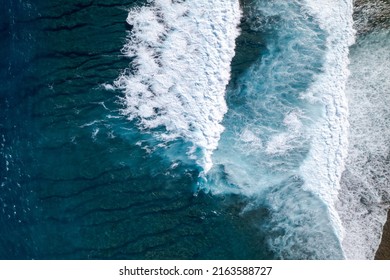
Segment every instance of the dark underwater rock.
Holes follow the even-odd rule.
[[[357,32],[357,35],[362,35],[373,31],[379,29],[385,29],[390,27],[390,0],[354,0],[354,15],[353,13],[354,20],[354,26]]]

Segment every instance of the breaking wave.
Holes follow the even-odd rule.
[[[168,142],[179,138],[192,144],[187,153],[193,159],[207,172],[212,167],[211,154],[217,148],[220,135],[224,129],[221,122],[227,110],[225,99],[225,90],[230,78],[230,64],[234,54],[235,40],[239,33],[238,26],[241,14],[238,1],[234,0],[189,0],[185,1],[155,0],[148,5],[130,10],[126,21],[131,27],[126,44],[123,49],[124,54],[132,59],[131,66],[115,82],[115,87],[125,92],[123,100],[125,107],[124,112],[130,120],[136,120],[138,127],[153,134],[159,141]]]

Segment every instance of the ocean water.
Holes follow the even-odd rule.
[[[317,259],[372,258],[379,243],[388,205],[388,132],[387,82],[389,34],[385,31],[360,37],[355,45],[351,1],[277,0],[154,0],[150,1],[96,0],[59,1],[37,0],[20,1],[4,0],[0,10],[0,49],[4,55],[0,60],[0,259]]]
[[[343,242],[348,258],[355,259],[373,259],[379,244],[390,203],[389,172],[389,159],[390,137],[388,128],[390,117],[389,106],[390,98],[389,93],[390,85],[386,76],[390,68],[390,34],[388,30],[380,30],[364,36],[351,48],[351,75],[348,81],[346,91],[349,103],[350,118],[349,148],[345,171],[341,180],[340,200],[337,207],[346,230],[346,235]]]

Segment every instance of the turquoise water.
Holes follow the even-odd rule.
[[[340,1],[335,11],[312,1],[251,0],[181,1],[126,1],[122,0],[56,1],[39,0],[21,1],[5,0],[0,9],[0,49],[4,55],[0,61],[0,210],[0,259],[344,259],[349,247],[343,241],[347,211],[335,207],[348,147],[348,126],[345,87],[347,78],[348,50],[353,38],[351,1]]]

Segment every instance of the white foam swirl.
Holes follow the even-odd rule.
[[[153,0],[150,5],[130,10],[128,15],[127,22],[132,28],[125,46],[123,50],[126,55],[133,58],[132,64],[133,70],[123,74],[115,82],[115,86],[125,92],[124,102],[126,107],[124,113],[132,120],[137,120],[140,128],[153,132],[155,136],[162,140],[169,140],[181,138],[192,143],[194,147],[188,152],[191,157],[196,159],[206,172],[212,167],[211,154],[217,147],[220,136],[224,128],[220,124],[227,109],[225,98],[225,88],[230,78],[230,64],[234,54],[235,40],[239,33],[238,26],[241,14],[238,0],[191,0],[183,1],[161,0]],[[196,156],[196,151],[200,149],[202,156]]]
[[[239,193],[253,198],[253,204],[245,208],[251,210],[259,204],[265,204],[272,214],[266,227],[267,235],[266,241],[276,257],[293,259],[310,258],[329,259],[346,257],[341,247],[344,234],[343,225],[335,207],[340,189],[340,180],[348,147],[348,110],[345,86],[348,77],[349,47],[354,41],[352,14],[352,1],[339,1],[333,0],[321,1],[307,0],[285,1],[254,1],[249,11],[249,20],[252,30],[263,32],[267,46],[261,58],[250,67],[232,90],[232,101],[236,102],[225,118],[226,130],[214,155],[215,168],[209,172],[209,181],[213,183],[212,193]]]
[[[305,0],[305,5],[317,19],[321,27],[327,34],[326,44],[327,50],[323,68],[324,72],[317,76],[316,80],[307,92],[304,97],[324,105],[323,117],[313,127],[310,155],[301,167],[301,174],[304,174],[305,187],[318,195],[328,206],[330,216],[337,235],[341,242],[344,236],[344,229],[335,207],[340,186],[340,180],[344,167],[344,162],[347,155],[348,147],[348,104],[345,92],[345,86],[349,73],[348,69],[349,59],[349,47],[354,41],[353,21],[352,17],[353,7],[351,0],[335,0],[319,1]]]
[[[373,259],[381,238],[382,228],[386,220],[387,211],[390,207],[390,115],[390,83],[388,76],[390,69],[390,31],[382,31],[360,38],[351,51],[351,75],[347,84],[347,95],[349,100],[350,114],[350,132],[349,139],[350,143],[346,169],[341,180],[340,201],[337,207],[346,230],[346,234],[343,243],[347,257],[351,259]]]

